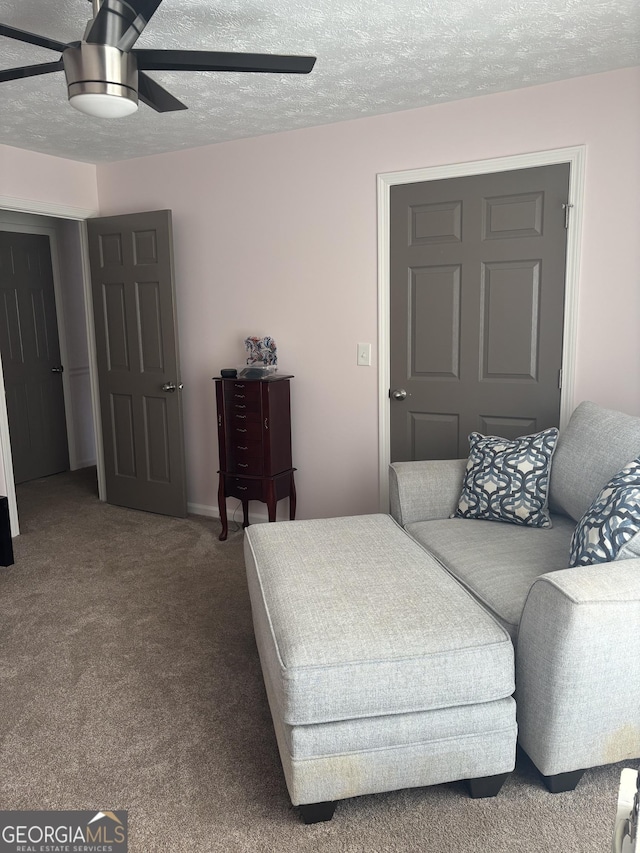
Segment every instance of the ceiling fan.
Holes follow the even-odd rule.
[[[315,57],[161,49],[133,49],[134,45],[163,0],[89,0],[93,6],[93,17],[88,21],[82,41],[64,43],[0,23],[0,35],[62,53],[56,61],[4,70],[0,70],[0,82],[65,70],[70,104],[88,115],[108,118],[123,117],[136,111],[139,100],[160,113],[188,109],[185,105],[147,75],[146,71],[166,70],[177,71],[215,71],[293,73],[310,73],[315,62]]]

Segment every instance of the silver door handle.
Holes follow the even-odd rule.
[[[405,389],[395,389],[389,392],[391,398],[399,401],[403,400],[407,397],[407,393]]]
[[[51,372],[54,373],[62,374],[64,369],[62,365],[59,366],[51,368]]]
[[[183,390],[183,383],[176,384],[171,382],[166,382],[161,386],[161,390],[168,393],[173,393],[177,389]]]

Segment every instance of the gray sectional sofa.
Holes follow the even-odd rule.
[[[576,523],[608,480],[640,453],[640,419],[583,402],[559,437],[551,469],[550,498],[553,526],[549,528],[450,517],[458,504],[466,460],[394,463],[390,468],[391,514],[287,522],[249,527],[245,536],[245,559],[257,644],[283,768],[291,800],[307,823],[330,819],[337,800],[388,790],[467,779],[471,796],[494,796],[515,764],[517,738],[554,792],[572,790],[586,768],[640,757],[640,557],[568,569],[570,542]]]
[[[401,526],[453,575],[511,635],[516,652],[516,701],[520,743],[554,792],[573,788],[586,768],[640,757],[640,557],[568,569],[569,545],[575,525],[609,479],[640,454],[640,419],[586,402],[577,406],[566,429],[560,433],[552,464],[549,501],[553,528],[543,529],[450,517],[457,503],[466,460],[394,463],[391,467],[391,513]]]

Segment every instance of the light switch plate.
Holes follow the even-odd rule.
[[[371,366],[371,343],[357,343],[357,366]]]

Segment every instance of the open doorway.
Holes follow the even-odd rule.
[[[98,493],[95,477],[96,451],[95,424],[92,399],[88,334],[86,320],[82,222],[73,220],[0,209],[0,231],[45,238],[43,245],[48,243],[55,296],[56,323],[60,346],[60,361],[64,408],[62,430],[66,432],[69,471],[87,469],[87,475],[93,470],[94,492]],[[5,489],[13,508],[11,523],[14,536],[19,532],[18,515],[20,488],[15,498],[15,480],[12,476],[15,463],[12,447],[16,435],[16,424],[13,425],[14,440],[10,438],[12,426],[8,419],[3,425],[2,453],[5,465]],[[8,459],[12,459],[12,472],[7,471]],[[6,419],[7,409],[0,413]]]

